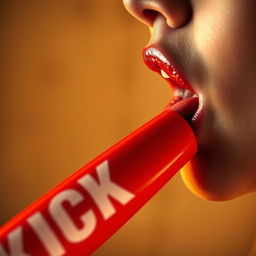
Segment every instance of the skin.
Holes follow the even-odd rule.
[[[160,46],[174,59],[196,92],[202,97],[204,114],[199,133],[197,137],[198,143],[198,153],[190,162],[190,168],[185,168],[182,172],[182,178],[189,189],[198,196],[206,199],[219,201],[232,199],[245,194],[256,191],[256,116],[255,112],[256,106],[256,80],[255,76],[256,58],[256,31],[254,27],[256,23],[256,4],[255,0],[153,0],[146,1],[140,0],[124,0],[124,5],[129,12],[149,27],[151,31],[151,37],[149,44]]]

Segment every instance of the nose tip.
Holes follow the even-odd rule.
[[[154,21],[156,17],[159,13],[164,16],[168,25],[172,28],[176,28],[184,26],[191,18],[192,14],[192,10],[190,0],[123,0],[124,5],[128,12],[129,12],[135,17],[149,27],[153,27]]]

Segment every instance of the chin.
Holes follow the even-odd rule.
[[[251,179],[244,179],[244,175],[239,178],[239,175],[236,175],[236,170],[227,171],[223,168],[219,168],[210,163],[200,161],[197,157],[195,157],[185,165],[181,170],[181,176],[183,181],[188,189],[194,194],[198,197],[205,200],[216,201],[228,201],[246,194],[256,191],[256,189],[251,186]]]

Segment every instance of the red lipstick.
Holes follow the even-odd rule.
[[[163,53],[158,49],[152,46],[149,46],[143,49],[143,55],[145,64],[153,71],[157,72],[165,78],[170,80],[168,81],[172,82],[171,86],[175,85],[183,89],[186,89],[194,93],[196,93],[195,92],[184,76],[178,68],[175,63],[170,60],[170,58],[165,57]]]
[[[188,121],[191,125],[196,135],[198,135],[201,123],[203,116],[203,99],[202,95],[198,95],[178,67],[174,62],[169,55],[162,53],[165,52],[152,45],[151,45],[144,48],[142,52],[143,58],[146,65],[148,67],[153,71],[161,75],[169,84],[173,90],[173,97],[168,107],[172,106],[176,109],[181,113],[185,113],[188,112],[189,108],[197,105],[198,107],[196,111],[189,111],[194,114],[190,116]]]

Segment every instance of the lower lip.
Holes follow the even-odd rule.
[[[204,111],[203,110],[203,103],[202,96],[198,96],[200,97],[192,97],[185,99],[180,100],[174,103],[175,104],[170,103],[167,107],[174,111],[175,111],[182,115],[188,122],[191,126],[194,131],[196,136],[198,135],[203,116]]]

